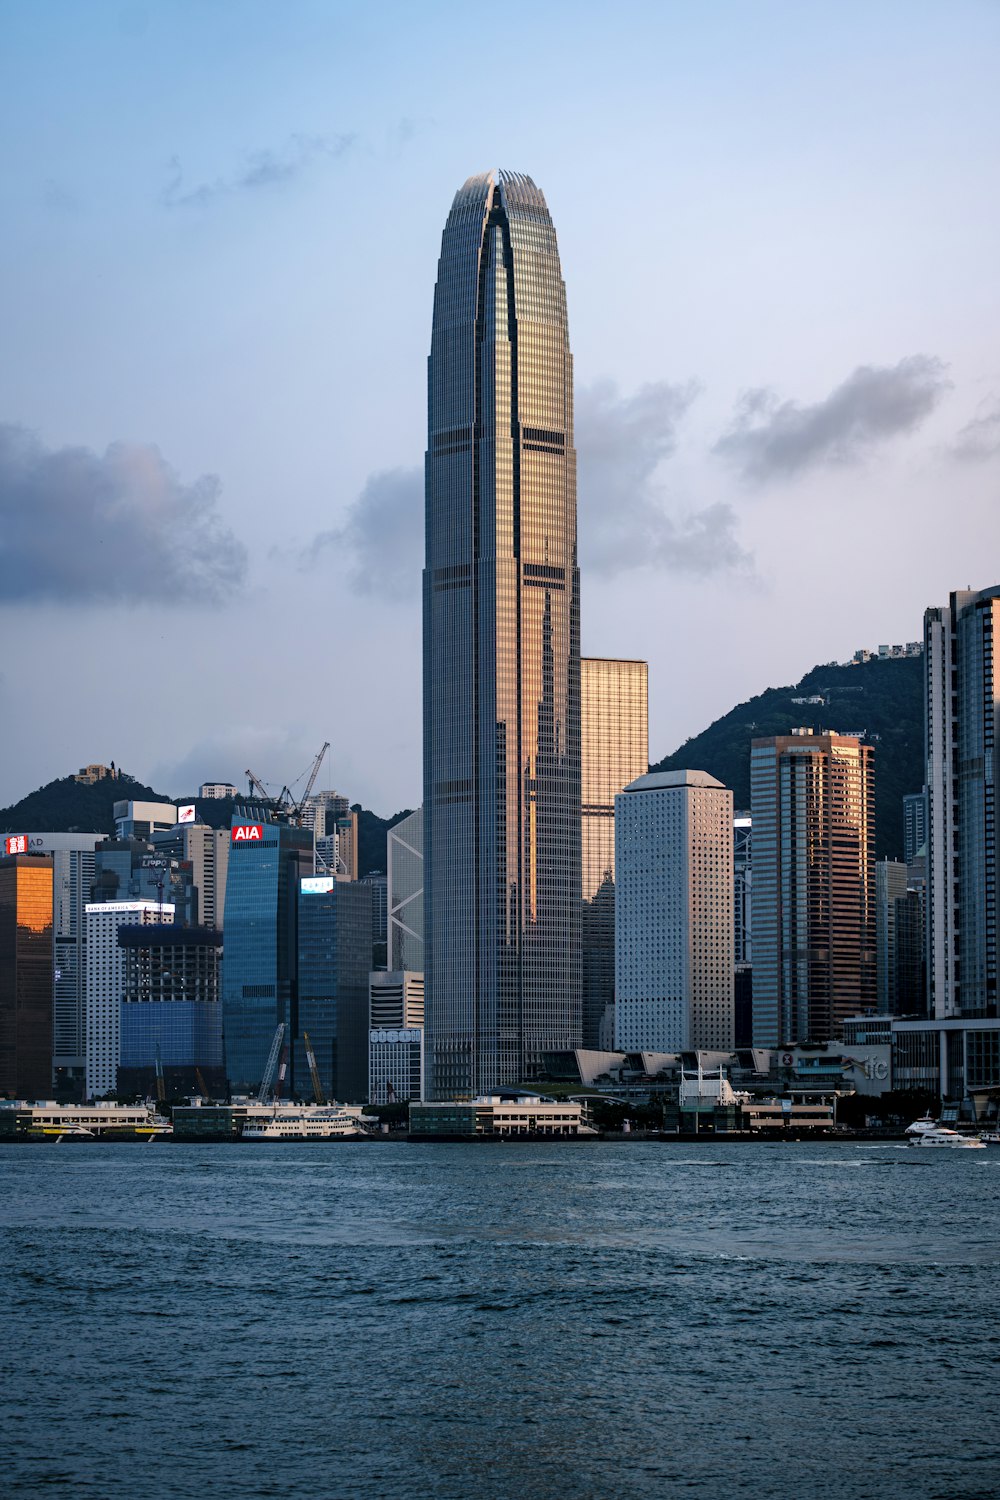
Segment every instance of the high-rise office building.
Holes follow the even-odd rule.
[[[235,809],[231,826],[225,914],[225,938],[222,984],[226,1071],[232,1093],[252,1093],[259,1088],[276,1028],[284,1022],[286,1044],[295,1033],[298,991],[298,947],[297,924],[299,882],[313,873],[313,833],[309,829],[273,822],[263,810],[252,808]]]
[[[53,1044],[53,867],[51,855],[23,853],[0,857],[0,1095],[31,1100],[51,1096]]]
[[[685,770],[648,774],[632,782],[615,800],[616,876],[616,949],[615,1046],[621,1050],[672,1052],[691,1048],[732,1050],[734,1043],[733,877],[733,793],[705,772]]]
[[[172,906],[140,899],[89,903],[85,907],[87,933],[86,948],[87,979],[86,986],[86,1097],[92,1099],[112,1093],[117,1089],[117,1074],[120,1057],[120,1017],[126,977],[126,953],[118,941],[121,927],[172,922],[175,914]]]
[[[427,1056],[434,1098],[479,1092],[532,1075],[544,1052],[577,1048],[581,1035],[580,908],[581,904],[579,595],[571,365],[565,298],[555,231],[542,193],[526,175],[491,172],[471,178],[457,193],[443,235],[435,296],[430,360],[424,591],[424,842],[426,869]]]
[[[52,1044],[52,1085],[58,1098],[82,1100],[85,1083],[86,953],[85,905],[90,899],[95,876],[95,846],[102,841],[102,835],[39,831],[5,836],[3,846],[7,853],[20,848],[29,853],[51,855],[53,868],[53,942],[54,946]]]
[[[175,858],[141,838],[116,838],[97,842],[94,852],[94,878],[89,898],[94,902],[138,900],[163,903],[172,906],[177,924],[190,925],[196,921],[197,901],[191,862]]]
[[[114,803],[115,837],[120,840],[135,839],[148,840],[152,833],[175,827],[178,818],[177,807],[171,803],[157,803],[141,801],[124,800]]]
[[[753,834],[753,1045],[765,1047],[807,1040],[822,1042],[836,1037],[842,1019],[874,1007],[876,996],[874,885],[873,750],[856,738],[802,729],[785,736],[751,741],[751,791]]]
[[[901,1014],[898,979],[897,944],[897,901],[906,896],[908,880],[907,866],[900,861],[883,860],[875,862],[875,908],[877,1009],[879,1014]]]
[[[423,1097],[424,1020],[424,976],[412,971],[372,972],[369,982],[369,1100],[376,1104],[396,1103]]]
[[[203,823],[183,823],[172,829],[152,833],[151,842],[155,852],[190,864],[194,890],[192,924],[221,930],[224,925],[225,894],[229,860],[230,830],[212,828]]]
[[[387,964],[390,971],[408,970],[424,973],[424,900],[423,809],[419,808],[388,830],[387,838],[387,889],[388,923]]]
[[[948,607],[927,609],[924,624],[927,829],[926,943],[930,1014],[939,1019],[997,1015],[997,884],[1000,856],[996,824],[998,771],[995,758],[1000,686],[994,663],[994,643],[1000,633],[1000,585],[983,590],[952,592]]]
[[[207,1089],[215,1096],[224,1096],[226,1089],[219,980],[222,936],[217,929],[154,923],[120,928],[117,941],[124,954],[125,970],[121,1001],[118,1085],[121,1092],[153,1095],[159,1070],[168,1097]]]
[[[582,906],[581,922],[583,1011],[582,1035],[583,1047],[598,1048],[601,1024],[609,1007],[613,1008],[615,960],[614,814],[615,798],[629,784],[648,772],[648,667],[644,661],[581,658],[581,776]]]
[[[298,968],[297,1003],[291,1027],[291,1089],[301,1097],[308,1097],[310,1083],[304,1039],[308,1033],[324,1093],[343,1102],[364,1103],[368,1096],[369,978],[371,961],[372,889],[361,882],[341,881],[330,875],[318,875],[300,881],[298,911]]]

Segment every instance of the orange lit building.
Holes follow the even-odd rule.
[[[52,1086],[54,952],[53,947],[53,864],[51,856],[17,855],[0,858],[0,1095],[31,1100],[51,1096]]]

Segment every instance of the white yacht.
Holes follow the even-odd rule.
[[[294,1108],[276,1108],[269,1118],[249,1120],[243,1129],[242,1139],[249,1141],[290,1141],[321,1140],[337,1138],[357,1138],[366,1134],[355,1115],[337,1105]]]
[[[938,1125],[910,1137],[909,1145],[917,1147],[955,1149],[985,1149],[985,1143],[978,1137],[963,1135],[948,1127]]]
[[[905,1135],[909,1137],[917,1137],[929,1131],[938,1129],[938,1122],[929,1114],[915,1121],[906,1128]]]

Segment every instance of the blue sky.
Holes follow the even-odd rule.
[[[495,165],[529,172],[546,194],[559,235],[576,365],[584,651],[650,659],[651,755],[665,754],[734,703],[861,646],[917,638],[925,605],[1000,579],[1000,389],[997,170],[1000,7],[991,3],[505,5],[501,12],[450,4],[0,3],[0,125],[6,145],[0,245],[0,641],[0,805],[89,760],[111,759],[178,796],[208,777],[240,780],[246,764],[277,786],[300,773],[325,738],[334,746],[323,780],[384,813],[420,799],[419,589],[426,362],[439,236],[454,192],[468,175]]]

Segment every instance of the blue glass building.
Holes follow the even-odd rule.
[[[313,872],[313,830],[270,822],[262,811],[241,809],[232,819],[226,896],[225,937],[222,983],[225,1054],[228,1081],[232,1093],[254,1093],[259,1087],[276,1027],[282,1021],[289,1028],[285,1037],[294,1035],[297,1021],[297,917],[299,881]]]
[[[120,1009],[120,1054],[117,1078],[121,1092],[151,1094],[156,1086],[157,1060],[161,1066],[168,1096],[202,1090],[198,1077],[212,1093],[225,1094],[225,1081],[219,975],[222,934],[202,927],[182,928],[172,924],[146,924],[119,928],[117,945],[125,951],[125,977]]]
[[[297,1024],[292,1052],[292,1086],[299,1097],[310,1097],[310,1082],[303,1037],[307,1032],[316,1056],[321,1083],[327,1097],[351,1103],[368,1101],[368,984],[371,960],[372,892],[367,884],[316,877],[301,882],[299,894],[298,934],[299,947]]]

